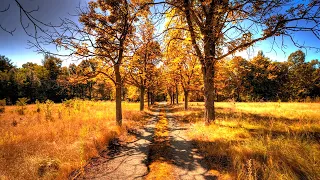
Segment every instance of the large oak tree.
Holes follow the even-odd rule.
[[[318,39],[320,39],[320,27],[319,23],[320,19],[319,8],[320,2],[316,0],[308,1],[308,3],[298,4],[294,1],[282,0],[232,0],[185,0],[181,1],[175,0],[167,0],[166,2],[174,8],[182,12],[185,19],[188,25],[188,29],[190,33],[193,46],[202,66],[202,71],[204,83],[205,109],[205,119],[206,123],[210,123],[215,119],[214,102],[214,86],[215,64],[226,57],[240,51],[244,50],[257,42],[270,38],[274,38],[277,36],[287,37],[292,40],[295,45],[299,47],[304,46],[295,40],[293,36],[296,31],[307,31],[312,33]]]

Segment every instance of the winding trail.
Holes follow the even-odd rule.
[[[91,162],[84,168],[84,173],[75,179],[86,179],[117,180],[143,179],[148,173],[147,160],[148,156],[149,148],[154,132],[154,127],[158,117],[159,112],[155,112],[153,117],[152,117],[147,125],[137,135],[137,140],[131,143],[129,143],[125,146],[121,146],[117,153],[114,154],[107,158],[100,157]]]
[[[137,140],[135,142],[129,143],[126,146],[120,147],[119,152],[107,158],[100,157],[93,160],[84,168],[84,173],[75,179],[123,179],[127,180],[134,179],[146,179],[150,169],[147,166],[150,154],[149,153],[149,146],[151,145],[155,129],[155,125],[159,119],[159,113],[161,109],[164,112],[169,124],[170,154],[170,161],[173,165],[172,174],[175,179],[184,179],[188,180],[195,179],[217,179],[213,176],[210,176],[207,170],[208,169],[204,161],[202,156],[198,153],[196,148],[194,148],[192,141],[188,140],[186,133],[188,129],[188,125],[182,125],[176,122],[175,118],[171,112],[169,112],[167,104],[164,102],[158,105],[153,116],[145,127],[137,136]]]

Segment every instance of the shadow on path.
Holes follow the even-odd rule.
[[[159,120],[159,116],[164,116],[158,113],[161,111],[166,112],[165,115],[169,122],[169,133],[170,145],[169,150],[170,154],[166,157],[164,157],[164,161],[174,165],[174,169],[173,171],[175,179],[218,179],[215,176],[209,175],[204,158],[200,156],[192,141],[187,140],[185,133],[188,128],[186,127],[180,127],[173,116],[167,111],[169,106],[164,103],[159,103],[159,105],[155,105],[151,110],[153,113],[149,115],[151,117],[149,122],[141,132],[132,132],[137,138],[137,140],[126,145],[116,145],[109,149],[108,151],[102,152],[101,157],[92,158],[88,164],[83,168],[83,172],[75,178],[70,174],[71,179],[123,179],[127,180],[132,179],[145,179],[148,172],[149,174],[147,165],[152,163],[148,162],[150,154],[149,152],[154,134],[156,122]]]
[[[130,132],[136,136],[136,141],[129,143],[125,145],[121,145],[116,142],[110,147],[109,143],[109,149],[102,153],[100,157],[92,158],[88,164],[84,168],[83,172],[78,177],[69,179],[144,179],[144,176],[147,175],[148,171],[146,164],[149,148],[154,132],[154,125],[158,119],[156,112],[151,118],[147,125],[139,132]],[[106,156],[102,155],[106,153]]]

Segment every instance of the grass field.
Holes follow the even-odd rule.
[[[77,100],[73,100],[60,104],[54,104],[49,102],[41,104],[31,105],[25,106],[23,110],[17,106],[6,106],[4,113],[0,113],[0,179],[66,179],[73,170],[83,167],[90,158],[98,155],[101,150],[106,148],[108,141],[117,136],[125,140],[132,137],[126,134],[128,128],[135,127],[143,124],[143,114],[139,112],[139,103],[123,103],[124,126],[120,129],[115,124],[115,102],[97,102]]]
[[[197,146],[209,165],[211,174],[221,179],[320,179],[320,103],[227,103],[216,103],[216,121],[208,126],[203,123],[203,103],[190,103],[189,111],[184,111],[182,104],[178,106],[172,106],[173,114],[180,123],[192,124],[188,134],[192,142]],[[14,106],[6,106],[5,111],[0,114],[0,179],[66,179],[73,170],[83,167],[91,157],[97,156],[106,146],[111,139],[118,137],[124,141],[131,141],[133,137],[127,134],[128,129],[141,126],[146,122],[145,114],[139,112],[139,103],[123,103],[124,127],[118,128],[115,123],[115,102],[100,102],[73,100],[60,104],[46,103],[30,105],[24,107]],[[162,111],[155,127],[154,146],[150,148],[157,150],[150,168],[155,170],[156,174],[149,174],[147,179],[155,179],[161,177],[169,177],[171,164],[167,164],[161,160],[162,155],[166,153],[168,144],[168,123]]]
[[[217,120],[212,125],[206,126],[203,122],[203,103],[191,103],[189,111],[184,112],[182,106],[175,107],[175,114],[182,123],[193,123],[188,135],[198,147],[209,164],[211,173],[221,179],[320,179],[320,103],[216,103],[216,112]]]

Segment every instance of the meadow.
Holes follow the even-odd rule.
[[[210,125],[206,125],[203,121],[204,104],[200,102],[191,102],[189,110],[185,111],[182,104],[170,106],[168,110],[178,122],[188,127],[187,134],[188,138],[199,150],[209,167],[210,173],[220,179],[320,179],[320,103],[294,103],[272,102],[246,103],[220,102],[216,103],[216,121]],[[139,112],[139,104],[123,102],[123,125],[120,129],[115,122],[115,102],[73,100],[69,100],[59,104],[55,104],[50,101],[24,106],[6,106],[4,112],[0,113],[0,179],[63,179],[70,178],[70,173],[80,170],[85,166],[92,157],[103,156],[109,142],[115,138],[119,138],[121,142],[132,141],[136,138],[127,131],[142,127],[149,118],[147,114],[152,112],[143,113]],[[159,116],[159,120],[155,125],[155,132],[150,150],[155,153],[150,157],[152,162],[149,166],[151,173],[145,178],[150,179],[159,179],[173,177],[171,173],[172,163],[165,161],[163,157],[168,155],[170,147],[168,130],[170,129],[166,116],[166,112],[162,109]]]
[[[11,179],[66,179],[71,172],[84,166],[90,158],[97,156],[105,149],[109,141],[116,137],[124,141],[129,140],[133,138],[126,132],[132,127],[137,128],[143,124],[144,114],[139,111],[139,103],[123,103],[123,119],[124,125],[120,128],[116,126],[115,119],[115,103],[111,102],[74,100],[69,100],[63,103],[58,104],[48,101],[44,103],[22,106],[6,106],[4,112],[0,113],[0,180]]]
[[[219,179],[320,179],[320,103],[284,103],[280,102],[246,103],[222,102],[216,104],[216,121],[207,127],[203,122],[203,103],[191,103],[188,111],[183,111],[182,105],[173,107],[174,114],[181,123],[193,124],[188,133],[189,137],[198,148],[204,157],[210,168],[210,172]]]

